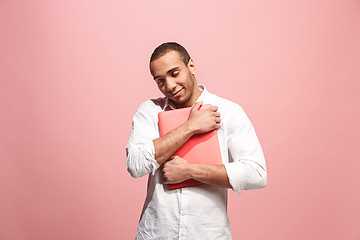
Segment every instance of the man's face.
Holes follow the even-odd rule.
[[[158,86],[159,90],[167,97],[173,102],[176,108],[184,107],[188,107],[193,105],[198,97],[197,84],[194,75],[195,71],[195,67],[191,58],[189,62],[186,66],[176,51],[171,51],[150,63],[150,70],[153,77]]]

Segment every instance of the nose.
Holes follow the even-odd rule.
[[[166,81],[166,88],[167,92],[170,92],[171,93],[175,90],[176,86],[176,85],[175,81],[171,78],[167,78]]]

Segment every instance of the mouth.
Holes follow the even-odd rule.
[[[179,96],[181,91],[184,89],[182,88],[172,94],[172,95],[170,96],[175,98]]]

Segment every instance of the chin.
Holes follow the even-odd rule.
[[[189,99],[186,99],[186,100],[175,102],[174,102],[177,107],[188,107],[186,105],[189,101]]]
[[[186,107],[185,105],[188,103],[191,97],[191,95],[189,96],[184,96],[179,98],[178,100],[172,99],[171,100],[177,108],[178,107]]]

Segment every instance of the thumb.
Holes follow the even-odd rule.
[[[193,107],[192,109],[194,109],[198,110],[202,107],[203,103],[203,101],[198,101],[200,102],[196,102]]]

